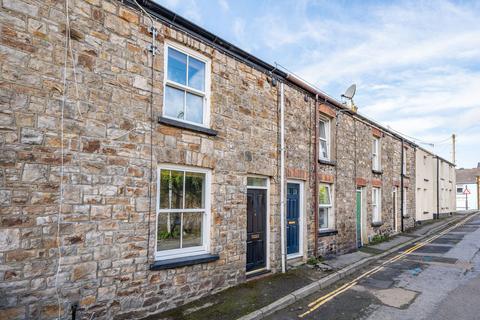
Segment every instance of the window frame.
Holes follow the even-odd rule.
[[[372,150],[372,169],[380,172],[381,168],[381,142],[380,138],[376,137],[373,137]]]
[[[373,223],[377,223],[382,222],[381,211],[381,202],[382,204],[381,197],[381,188],[377,187],[372,187],[372,221]],[[375,192],[376,194],[376,201],[374,201],[375,199]]]
[[[186,166],[162,164],[157,167],[156,215],[155,234],[155,251],[154,253],[156,261],[164,259],[168,259],[206,254],[209,253],[210,245],[211,208],[211,170],[201,168]],[[204,209],[160,209],[160,184],[161,170],[169,170],[197,173],[201,173],[205,175],[204,200]],[[202,246],[198,246],[194,247],[173,249],[161,251],[157,251],[158,239],[158,220],[159,214],[171,212],[200,212],[205,211],[202,220]]]
[[[408,188],[404,187],[403,194],[403,217],[407,217],[408,216],[407,209],[408,208],[407,203],[407,194]]]
[[[164,71],[163,96],[162,117],[206,128],[210,128],[210,97],[211,93],[210,89],[211,83],[211,60],[205,56],[194,50],[174,42],[166,40],[164,46]],[[173,81],[168,79],[168,49],[171,48],[205,63],[205,91],[203,92],[191,87]],[[181,119],[166,115],[166,103],[166,90],[167,86],[172,88],[203,97],[203,116],[202,123],[193,122],[185,119]],[[187,75],[188,73],[188,59],[187,61]],[[184,105],[186,102],[186,94],[184,100]]]
[[[407,175],[407,150],[409,149],[405,148],[404,148],[403,152],[402,165],[402,172],[404,176]]]
[[[329,119],[324,119],[322,118],[318,120],[318,139],[319,155],[318,155],[320,160],[330,161],[331,157],[330,148],[331,150],[331,145],[330,141],[331,139],[330,126],[331,120]],[[321,138],[320,133],[320,123],[324,123],[325,129],[325,138]],[[323,140],[326,144],[326,149],[327,157],[323,157],[322,152],[322,148],[321,143]]]
[[[318,214],[318,224],[317,228],[320,232],[328,230],[334,230],[335,228],[334,196],[333,193],[334,188],[334,184],[324,183],[319,183],[319,189],[320,191],[320,186],[325,186],[327,187],[330,203],[329,205],[324,204],[320,204],[320,201],[318,201],[317,216]],[[319,214],[320,208],[327,208],[327,227],[325,228],[320,227],[320,219]],[[318,193],[317,198],[321,195]]]

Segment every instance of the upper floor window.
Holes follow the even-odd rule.
[[[407,148],[404,148],[403,152],[402,167],[402,172],[405,176],[407,173]]]
[[[318,210],[319,218],[318,223],[319,221],[319,230],[326,229],[334,229],[334,221],[333,204],[331,190],[331,184],[319,184],[319,206]]]
[[[198,125],[208,126],[209,75],[209,61],[194,51],[187,49],[180,49],[167,43],[165,51],[166,71],[164,91],[164,101],[163,116]]]
[[[159,169],[158,186],[156,247],[156,258],[182,256],[197,254],[206,253],[208,246],[210,204],[209,200],[210,180],[210,171],[194,168],[187,168],[172,166],[164,166]]]
[[[374,136],[372,143],[372,166],[373,170],[380,170],[380,139],[375,137]]]
[[[330,121],[326,120],[320,120],[319,123],[319,155],[320,159],[325,160],[330,160]]]

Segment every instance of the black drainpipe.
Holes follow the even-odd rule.
[[[404,166],[404,141],[402,137],[401,142],[402,142],[401,149],[401,169],[400,167],[401,173],[401,179],[400,183],[401,191],[400,189],[401,201],[401,232],[404,232],[404,174],[403,170]]]
[[[76,319],[76,316],[78,305],[79,304],[75,303],[73,305],[72,303],[71,310],[71,317],[72,315],[71,319],[74,320]]]
[[[439,159],[437,155],[437,168],[436,173],[437,187],[436,185],[437,191],[437,198],[436,196],[437,208],[436,219],[439,219],[440,210],[438,209],[440,208],[439,203]]]

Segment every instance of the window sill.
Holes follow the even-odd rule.
[[[171,269],[179,267],[187,266],[205,263],[211,262],[215,261],[219,259],[219,255],[207,254],[201,254],[203,255],[190,256],[156,261],[150,265],[150,270],[160,270]]]
[[[321,164],[329,165],[332,166],[336,166],[336,161],[330,160],[328,160],[318,159],[318,163]]]
[[[168,118],[164,117],[159,117],[158,119],[158,123],[162,124],[192,131],[205,134],[211,136],[217,136],[218,132],[218,131],[200,126]]]
[[[382,175],[383,174],[383,170],[380,170],[372,169],[372,172],[375,174]]]
[[[324,237],[329,236],[336,235],[338,234],[338,230],[330,229],[325,229],[323,230],[319,230],[318,232],[318,236],[320,237]]]
[[[385,222],[378,221],[376,222],[372,222],[371,225],[373,227],[379,227],[383,225],[384,223]]]

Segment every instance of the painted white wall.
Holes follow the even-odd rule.
[[[440,213],[448,213],[452,212],[456,210],[455,193],[456,192],[455,188],[456,184],[455,179],[455,168],[448,163],[441,160],[439,162],[440,167],[439,174],[440,181],[439,185],[440,199],[439,201]]]
[[[435,189],[436,185],[435,181],[436,175],[436,159],[430,154],[421,149],[417,149],[416,154],[416,217],[415,218],[417,221],[433,219],[433,215],[436,211],[436,206]]]
[[[471,194],[468,195],[468,208],[469,210],[478,209],[478,202],[477,197],[478,193],[477,186],[476,184],[457,184],[456,187],[462,189],[462,192],[456,194],[456,209],[459,210],[466,210],[466,197],[463,193],[463,191],[467,186]]]
[[[415,217],[417,221],[430,220],[437,211],[437,158],[432,154],[421,149],[416,148],[416,204]],[[438,183],[439,199],[439,213],[449,213],[456,210],[455,183],[455,170],[454,166],[440,159],[439,162],[439,179]]]

